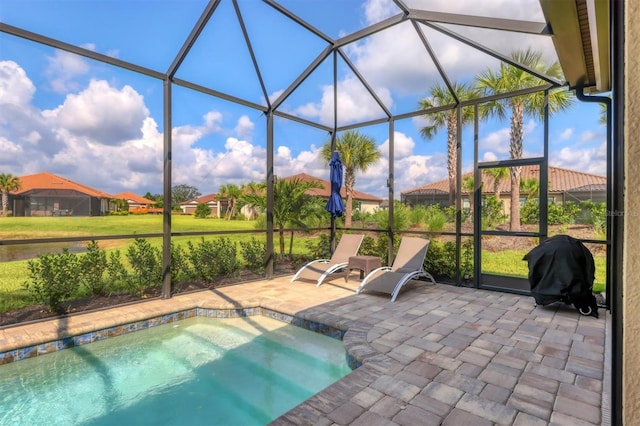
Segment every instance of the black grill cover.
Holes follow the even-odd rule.
[[[592,315],[597,317],[597,303],[592,291],[595,274],[595,264],[592,254],[581,241],[566,235],[557,235],[548,239],[530,251],[524,258],[528,262],[530,290],[537,304],[544,306],[559,301],[574,305],[583,315]]]

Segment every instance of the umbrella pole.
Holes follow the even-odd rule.
[[[330,254],[333,255],[336,245],[336,222],[335,218],[331,217],[330,221],[331,225],[330,244]]]

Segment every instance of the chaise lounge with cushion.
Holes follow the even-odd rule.
[[[335,250],[330,259],[319,259],[311,261],[300,268],[291,280],[291,282],[301,279],[315,281],[319,287],[325,279],[331,274],[335,273],[345,268],[348,264],[349,257],[357,255],[359,248],[365,235],[359,234],[343,234],[337,245]]]
[[[414,237],[403,237],[400,244],[397,254],[393,262],[392,266],[384,266],[373,270],[364,278],[357,290],[355,294],[359,294],[365,290],[386,293],[391,295],[391,302],[395,301],[403,286],[410,281],[420,278],[425,278],[436,284],[433,276],[424,270],[424,262],[430,241],[426,239]]]

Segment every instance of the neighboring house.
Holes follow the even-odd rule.
[[[227,204],[227,201],[219,198],[219,195],[214,193],[206,195],[193,199],[187,200],[179,204],[183,214],[194,215],[198,204],[205,204],[211,209],[211,216],[220,218],[224,215]]]
[[[572,170],[549,166],[548,171],[549,186],[548,195],[549,202],[562,203],[569,201],[577,202],[590,200],[594,202],[606,202],[606,177]],[[439,181],[401,192],[401,201],[409,206],[438,204],[442,206],[448,205],[448,179]],[[503,203],[505,213],[510,212],[510,178],[507,174],[499,183],[500,199]],[[532,179],[539,180],[539,166],[522,166],[521,180]],[[494,178],[485,173],[483,176],[482,189],[483,196],[495,194]],[[468,190],[462,189],[461,194],[464,209],[468,207],[471,194]],[[473,172],[463,174],[463,179],[468,176],[473,178]],[[527,195],[521,192],[521,203],[526,199]]]
[[[321,188],[313,188],[308,190],[307,194],[321,198],[324,200],[328,200],[331,192],[331,186],[329,181],[318,178],[304,173],[300,173],[292,176],[285,177],[282,179],[298,179],[305,182],[316,182],[320,184]],[[383,199],[370,194],[354,190],[353,195],[353,199],[356,204],[359,211],[363,213],[372,213],[380,209],[383,202]],[[344,185],[343,185],[340,193],[343,200],[346,200],[346,191]]]
[[[114,197],[109,194],[47,172],[19,177],[20,183],[20,189],[9,193],[9,202],[14,216],[98,216],[106,214],[109,209],[109,200]]]
[[[131,192],[122,192],[112,196],[112,199],[118,199],[125,200],[128,204],[129,212],[134,213],[161,213],[162,209],[154,208],[156,202],[138,195]]]

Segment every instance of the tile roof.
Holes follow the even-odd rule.
[[[572,170],[549,166],[548,170],[549,182],[549,193],[560,193],[568,191],[589,190],[595,191],[602,190],[606,190],[606,177]],[[428,193],[448,193],[448,179],[446,179],[400,192],[403,195],[412,195]],[[539,166],[522,166],[522,170],[521,179],[539,179]],[[493,177],[485,174],[483,177],[483,193],[494,193],[493,185],[494,181]],[[508,176],[500,182],[500,192],[504,194],[510,193],[510,180]],[[473,172],[463,174],[463,178],[467,176],[473,176]],[[470,192],[463,189],[461,192],[464,194]]]
[[[183,206],[184,205],[190,205],[203,203],[206,204],[213,202],[217,202],[218,200],[218,194],[214,193],[210,194],[209,194],[193,199],[187,200],[183,202],[182,201],[179,205]]]
[[[282,178],[286,180],[298,179],[304,182],[318,182],[321,186],[321,188],[311,188],[306,192],[310,195],[325,198],[329,198],[331,189],[330,182],[304,173],[293,175]],[[353,196],[354,200],[363,201],[367,201],[382,202],[382,198],[377,197],[371,194],[366,193],[354,190]],[[341,187],[341,196],[346,199],[346,191],[344,186]]]
[[[112,198],[117,199],[124,199],[130,203],[134,203],[144,205],[151,205],[156,204],[156,201],[148,199],[144,197],[138,195],[131,192],[125,192],[127,191],[112,195]]]
[[[18,178],[20,182],[20,190],[10,192],[15,195],[19,195],[33,190],[52,189],[74,190],[92,197],[105,198],[114,198],[110,194],[78,183],[62,177],[47,172],[37,173],[37,174],[22,176]]]

